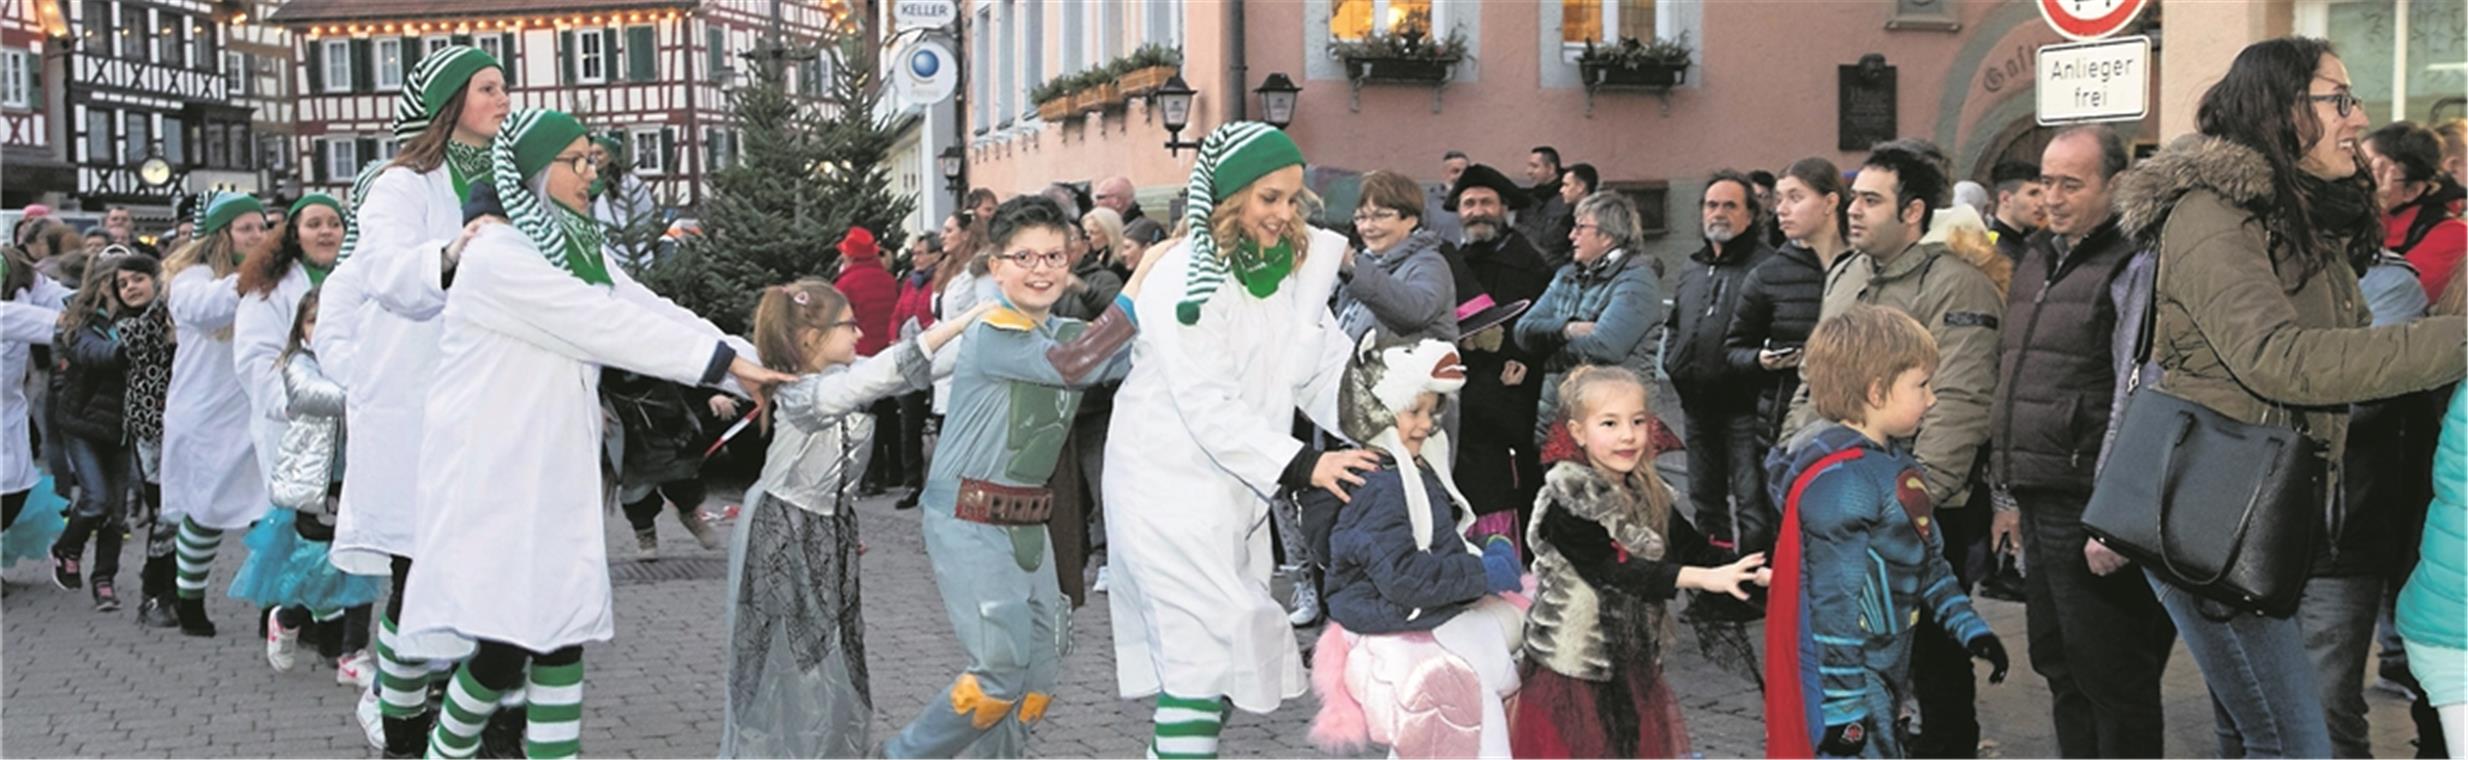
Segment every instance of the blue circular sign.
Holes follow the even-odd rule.
[[[942,69],[942,62],[933,50],[920,48],[910,55],[909,68],[914,75],[921,78],[932,78]]]

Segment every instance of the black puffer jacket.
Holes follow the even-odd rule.
[[[86,325],[75,330],[60,329],[54,337],[54,356],[59,365],[54,375],[50,408],[55,426],[70,434],[91,440],[116,443],[124,440],[123,412],[126,383],[126,364],[120,340],[108,329],[108,316],[97,315]]]
[[[1802,347],[1819,319],[1826,276],[1825,265],[1816,252],[1793,241],[1755,265],[1741,285],[1739,299],[1724,339],[1725,356],[1732,370],[1742,377],[1752,377],[1758,396],[1757,411],[1769,436],[1777,436],[1800,382],[1798,369],[1764,370],[1757,357],[1765,348]]]
[[[1761,242],[1744,233],[1729,244],[1730,249],[1717,258],[1712,244],[1691,255],[1689,264],[1683,267],[1674,290],[1674,302],[1666,323],[1669,345],[1664,364],[1678,390],[1687,395],[1712,401],[1734,400],[1744,407],[1754,398],[1753,386],[1739,382],[1727,359],[1723,343],[1748,275],[1772,253]]]
[[[1992,405],[1990,480],[2003,487],[2089,494],[2108,421],[2115,382],[2111,350],[2118,317],[2109,288],[2137,248],[2112,219],[2091,232],[2069,252],[2058,254],[2056,235],[2037,234],[2016,269],[1999,340],[1999,377]]]

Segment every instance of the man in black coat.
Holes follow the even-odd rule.
[[[1771,252],[1753,231],[1763,212],[1748,176],[1724,169],[1709,180],[1700,206],[1706,246],[1695,253],[1679,274],[1666,324],[1669,341],[1665,364],[1681,402],[1685,418],[1690,497],[1695,509],[1695,525],[1720,548],[1735,549],[1742,544],[1761,545],[1772,524],[1766,520],[1761,426],[1756,411],[1758,385],[1733,370],[1723,344],[1746,278]]]
[[[1572,252],[1573,205],[1561,197],[1563,167],[1560,154],[1551,146],[1537,146],[1528,155],[1525,175],[1533,187],[1523,193],[1531,207],[1519,207],[1515,227],[1554,270],[1568,262]]]
[[[1459,341],[1468,379],[1463,390],[1455,480],[1480,519],[1515,510],[1510,537],[1522,546],[1526,519],[1541,481],[1542,467],[1531,436],[1540,395],[1542,355],[1516,344],[1503,326],[1464,335]],[[1540,298],[1554,273],[1541,254],[1507,223],[1510,211],[1528,206],[1529,198],[1499,170],[1478,164],[1468,167],[1451,189],[1444,208],[1457,214],[1464,231],[1462,244],[1444,249],[1458,273],[1459,301],[1472,303],[1479,293],[1498,306]]]
[[[2065,757],[2161,757],[2165,732],[2159,684],[2175,629],[2140,572],[2085,534],[2082,524],[2107,423],[2114,384],[2111,350],[2117,319],[2109,287],[2133,255],[2135,243],[2119,231],[2112,204],[2112,181],[2129,160],[2122,139],[2105,127],[2079,127],[2062,132],[2046,149],[2041,169],[2048,189],[2049,228],[2035,239],[2014,273],[2000,339],[2000,378],[1992,400],[1989,471],[1995,508],[1991,542],[2002,549],[2017,546],[2025,553],[2030,664],[2050,685],[2059,751]]]
[[[1995,195],[1995,209],[1990,221],[1992,239],[2000,252],[2010,261],[2019,263],[2030,244],[2030,236],[2046,224],[2045,187],[2041,180],[2039,167],[2027,163],[2008,161],[1996,165],[1991,172]]]

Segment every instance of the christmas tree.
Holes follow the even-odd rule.
[[[897,251],[904,234],[896,225],[907,216],[914,200],[892,194],[884,164],[892,138],[874,113],[877,94],[871,58],[860,41],[835,50],[773,48],[764,52],[782,60],[756,62],[753,83],[730,91],[730,105],[741,135],[745,159],[714,173],[700,219],[702,234],[686,238],[678,253],[658,262],[644,277],[645,284],[733,334],[748,333],[752,309],[763,288],[805,277],[826,277],[837,271],[836,244],[852,225],[872,229],[887,251]],[[836,63],[855,60],[861,65],[831,65],[822,87],[808,86],[806,94],[789,91],[785,63],[828,55]]]

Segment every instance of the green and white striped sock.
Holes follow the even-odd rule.
[[[183,599],[203,599],[209,572],[218,552],[223,531],[205,528],[184,517],[176,540],[177,568],[176,594]]]
[[[402,657],[395,650],[397,635],[397,622],[391,618],[383,618],[378,634],[376,650],[379,667],[378,684],[382,715],[395,718],[409,718],[427,712],[427,686],[430,676],[426,661]]]
[[[492,714],[497,710],[500,694],[480,684],[467,665],[458,669],[430,736],[428,756],[432,758],[471,758],[478,752],[480,735]]]
[[[579,755],[584,665],[579,659],[575,663],[564,665],[532,665],[528,682],[529,704],[525,734],[526,756],[532,758],[569,758]]]
[[[1160,692],[1157,698],[1154,719],[1154,736],[1147,752],[1148,758],[1215,758],[1218,753],[1219,736],[1225,719],[1225,709],[1222,699],[1213,697],[1200,699],[1179,697]]]

